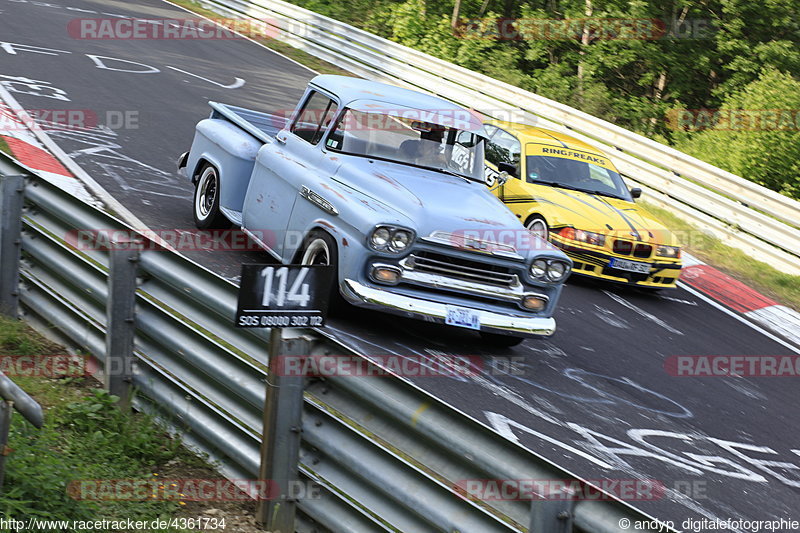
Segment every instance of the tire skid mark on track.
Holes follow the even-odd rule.
[[[594,315],[607,324],[613,327],[623,329],[631,329],[630,324],[625,320],[617,316],[610,310],[595,304],[595,310]]]
[[[660,326],[673,334],[684,336],[684,333],[674,328],[658,317],[640,308],[617,294],[607,290],[603,290],[602,292],[611,298],[611,299],[633,311],[639,315]]]

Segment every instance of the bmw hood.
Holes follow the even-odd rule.
[[[532,200],[548,205],[549,211],[556,214],[556,220],[547,220],[554,229],[565,226],[570,226],[588,231],[654,244],[677,245],[676,240],[673,234],[642,207],[631,201],[578,191],[568,190],[549,186],[541,185],[534,188]]]

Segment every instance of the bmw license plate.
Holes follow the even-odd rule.
[[[480,329],[480,312],[471,309],[447,305],[446,312],[445,323],[449,325],[478,330]]]
[[[649,274],[651,266],[648,264],[614,258],[613,257],[608,265],[612,268],[632,272],[647,274]]]

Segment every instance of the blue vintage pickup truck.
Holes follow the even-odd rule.
[[[514,244],[524,229],[519,221],[490,191],[484,182],[484,140],[482,123],[468,111],[447,101],[411,90],[344,76],[321,75],[314,78],[289,118],[211,102],[212,116],[198,123],[191,149],[179,158],[179,172],[194,184],[194,219],[200,229],[238,226],[281,263],[328,264],[336,266],[339,295],[350,304],[428,321],[476,330],[490,342],[511,346],[530,336],[548,336],[556,330],[553,314],[563,283],[570,271],[571,261],[561,252],[535,237],[522,246]]]

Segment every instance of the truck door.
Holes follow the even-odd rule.
[[[265,145],[259,153],[254,172],[245,200],[243,219],[244,226],[253,233],[265,235],[267,245],[284,260],[289,261],[291,257],[285,257],[287,250],[286,243],[300,237],[288,234],[288,226],[300,189],[306,181],[317,173],[323,155],[318,144],[335,114],[338,106],[332,98],[316,90],[309,90],[288,129],[280,131],[276,136],[276,142]]]

